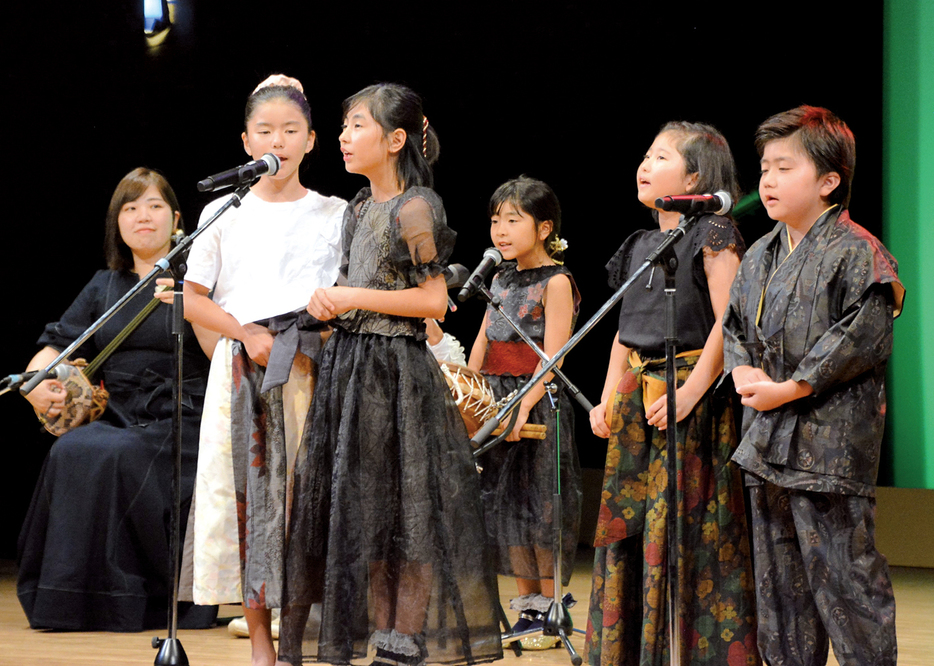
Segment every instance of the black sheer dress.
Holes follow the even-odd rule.
[[[335,331],[322,352],[310,419],[296,463],[294,498],[286,571],[286,608],[281,621],[279,659],[294,664],[314,660],[343,665],[367,652],[367,644],[402,655],[413,663],[476,663],[501,658],[496,578],[485,549],[479,483],[464,423],[427,344],[422,320],[354,309],[335,320]],[[366,188],[351,202],[344,222],[341,285],[393,291],[412,287],[442,272],[455,242],[437,194],[425,188],[414,188],[387,202],[373,202]],[[309,603],[322,601],[321,623],[304,621]]]

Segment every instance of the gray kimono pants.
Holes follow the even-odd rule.
[[[886,560],[876,549],[874,541],[874,518],[875,502],[873,498],[792,490],[766,483],[750,487],[758,619],[758,644],[763,659],[772,666],[824,666],[828,657],[828,637],[840,666],[894,665],[896,661],[895,603]]]

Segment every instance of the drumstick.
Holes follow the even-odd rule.
[[[547,425],[532,424],[528,424],[523,425],[520,431],[520,437],[530,439],[545,440],[547,433]],[[491,434],[495,436],[502,434],[504,430],[502,426],[498,426]]]

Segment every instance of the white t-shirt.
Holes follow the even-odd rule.
[[[185,279],[214,290],[213,301],[240,323],[244,324],[293,311],[306,306],[314,289],[333,285],[337,279],[341,257],[341,239],[342,221],[347,202],[337,197],[325,197],[309,189],[302,199],[292,202],[265,202],[250,192],[243,198],[240,207],[231,207],[194,241],[187,264],[188,268]],[[211,217],[229,197],[223,197],[209,203],[202,212],[199,227]]]

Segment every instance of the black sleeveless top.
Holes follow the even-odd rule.
[[[676,273],[676,299],[678,350],[684,351],[702,348],[715,322],[704,267],[703,247],[715,252],[730,249],[742,257],[745,247],[742,237],[733,222],[728,218],[710,215],[702,217],[687,234],[674,247],[679,264]],[[662,268],[649,268],[622,298],[619,322],[619,340],[622,345],[639,351],[642,358],[658,358],[664,356],[666,323],[664,286],[665,278]],[[607,264],[609,286],[617,290],[664,239],[665,233],[657,229],[637,231],[627,239]]]

